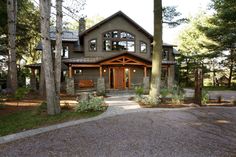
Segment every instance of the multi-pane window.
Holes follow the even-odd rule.
[[[140,44],[140,52],[143,53],[147,53],[147,44],[146,43],[141,41]]]
[[[133,35],[129,33],[124,31],[114,30],[115,31],[110,31],[105,33],[103,36],[103,50],[106,51],[123,51],[134,52],[135,50],[135,43],[134,39],[135,39]]]
[[[64,46],[62,47],[61,56],[63,58],[69,58],[69,47],[68,46]]]
[[[89,50],[90,52],[95,51],[97,51],[97,40],[95,39],[93,39],[89,41]]]
[[[162,56],[162,60],[166,61],[169,60],[169,51],[167,50],[163,50]]]

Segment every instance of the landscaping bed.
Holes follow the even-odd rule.
[[[43,99],[34,96],[30,96],[25,98],[21,100],[16,100],[13,98],[2,99],[0,107],[0,136],[2,136],[23,131],[27,130],[46,126],[60,123],[72,120],[76,120],[81,119],[93,117],[98,115],[104,112],[108,108],[105,104],[100,110],[84,111],[79,112],[75,110],[75,106],[79,103],[76,101],[76,97],[72,96],[62,95],[61,98],[61,113],[53,116],[47,115],[47,108],[46,103],[43,103]]]

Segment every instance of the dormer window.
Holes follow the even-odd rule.
[[[93,39],[89,41],[89,50],[90,52],[94,52],[97,51],[97,40],[95,39]]]
[[[106,51],[123,51],[134,52],[135,50],[135,36],[130,33],[123,31],[115,30],[113,31],[105,32],[103,36],[103,50]]]
[[[62,47],[61,56],[63,58],[69,58],[69,47],[68,46],[64,46]]]
[[[141,41],[140,42],[140,53],[147,53],[147,44],[145,42]]]

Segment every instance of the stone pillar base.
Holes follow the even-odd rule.
[[[105,95],[105,79],[103,78],[98,78],[97,81],[97,95]]]
[[[32,76],[31,75],[30,82],[30,86],[33,91],[36,91],[37,90],[36,83],[36,78]]]
[[[144,94],[148,94],[150,89],[150,82],[149,77],[144,77],[143,80],[143,84]]]
[[[75,95],[74,79],[75,78],[66,78],[66,93],[69,95]]]

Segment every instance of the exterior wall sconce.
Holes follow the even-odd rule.
[[[135,73],[136,71],[134,68],[133,72]]]
[[[106,69],[104,69],[103,72],[106,73]]]

